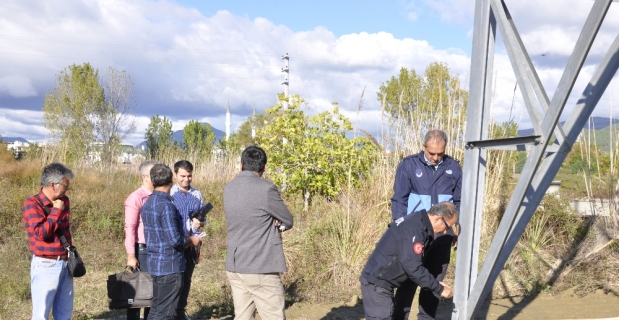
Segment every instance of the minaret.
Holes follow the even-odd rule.
[[[251,126],[252,126],[251,131],[251,135],[252,139],[255,139],[255,134],[256,132],[255,127],[255,123],[256,119],[255,118],[256,114],[255,105],[255,100],[254,102],[253,113],[252,117]]]
[[[228,140],[230,135],[231,127],[231,117],[230,110],[229,99],[228,101],[227,108],[225,125],[226,127],[226,140]]]

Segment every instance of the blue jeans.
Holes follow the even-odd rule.
[[[72,315],[74,294],[73,285],[73,277],[70,276],[66,267],[66,261],[49,259],[33,256],[32,258],[30,275],[31,279],[32,319],[33,320],[49,319],[50,309],[55,320],[70,320]]]
[[[183,287],[181,291],[178,305],[177,310],[177,315],[184,315],[186,307],[188,303],[188,296],[190,291],[192,278],[193,273],[195,268],[195,264],[192,257],[191,248],[186,248],[184,251],[184,257],[186,261],[186,269],[184,273],[183,279],[184,279]]]
[[[136,258],[138,259],[139,264],[139,268],[141,271],[148,272],[147,257],[147,250],[145,245],[140,245],[136,244],[135,247]],[[127,311],[127,320],[140,320],[140,308],[128,308]],[[146,320],[148,319],[150,308],[144,308],[144,315],[143,319]]]
[[[183,285],[183,273],[175,273],[173,274],[158,276],[151,275],[153,280],[153,297],[151,309],[149,315],[149,320],[167,320],[175,318],[181,290]]]

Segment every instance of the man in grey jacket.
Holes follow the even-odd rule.
[[[231,285],[236,320],[253,319],[257,309],[262,320],[285,319],[284,310],[285,297],[283,285],[279,273],[287,271],[282,245],[281,232],[293,227],[293,217],[284,203],[277,188],[273,183],[261,178],[266,168],[267,158],[265,151],[257,146],[249,146],[243,152],[241,158],[241,172],[224,187],[224,209],[227,225],[227,254],[225,268]]]

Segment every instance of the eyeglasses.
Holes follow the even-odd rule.
[[[448,225],[448,224],[444,218],[444,217],[441,216],[441,220],[442,220],[446,228],[446,231],[450,229],[451,227],[452,229],[452,227]]]
[[[58,183],[57,185],[59,185],[63,186],[65,190],[69,190],[70,186],[69,184]]]

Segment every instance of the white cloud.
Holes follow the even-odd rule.
[[[416,21],[418,17],[417,13],[413,11],[407,14],[407,18],[412,21]]]
[[[37,90],[33,87],[30,79],[21,75],[9,75],[0,78],[0,96],[5,94],[15,98],[23,98],[28,97],[37,96]]]
[[[459,74],[463,83],[468,83],[470,58],[463,50],[437,50],[424,39],[396,39],[388,32],[347,34],[337,37],[325,27],[297,32],[263,18],[250,19],[223,10],[207,18],[195,9],[185,8],[169,1],[121,0],[57,2],[52,5],[42,0],[26,3],[16,0],[6,0],[0,8],[0,38],[4,44],[0,46],[0,108],[40,110],[43,100],[41,93],[53,89],[57,73],[71,64],[89,62],[102,71],[110,66],[125,70],[131,75],[135,89],[137,132],[129,139],[141,141],[151,116],[159,113],[172,119],[176,131],[193,119],[205,121],[224,131],[225,109],[229,101],[233,114],[233,130],[250,114],[254,105],[259,112],[276,103],[276,94],[283,91],[282,54],[290,53],[290,93],[298,93],[309,101],[313,113],[331,108],[331,102],[337,101],[342,112],[356,120],[360,95],[365,87],[362,112],[358,116],[359,127],[375,132],[380,126],[380,106],[375,96],[379,85],[397,73],[401,67],[414,68],[421,73],[429,63],[436,61],[447,63],[452,71]],[[591,4],[587,1],[566,1],[561,4],[528,1],[508,1],[508,5],[538,68],[544,86],[552,94],[562,72],[562,62],[570,52]],[[508,119],[512,102],[515,78],[503,49],[497,48],[495,67],[497,76],[493,98],[493,114],[499,122]],[[423,0],[427,8],[419,8],[412,1],[405,11],[420,15],[430,7],[441,13],[442,20],[472,26],[474,4],[467,0]],[[619,19],[607,19],[592,54],[599,59],[619,28]],[[23,129],[3,125],[0,134],[19,133],[45,134],[40,126],[35,130],[32,123],[23,123]],[[522,99],[517,91],[511,117],[522,115],[524,108]],[[617,6],[613,4],[607,17],[617,16]],[[577,87],[581,91],[587,80],[580,80]]]
[[[425,5],[439,12],[441,16],[442,21],[459,23],[464,24],[470,25],[470,23],[473,19],[474,8],[475,6],[474,1],[466,0],[424,0]]]
[[[40,111],[16,110],[0,108],[0,128],[2,128],[1,135],[7,137],[22,137],[30,141],[38,141],[42,140],[46,137],[47,132],[41,124],[43,117],[43,113]]]

